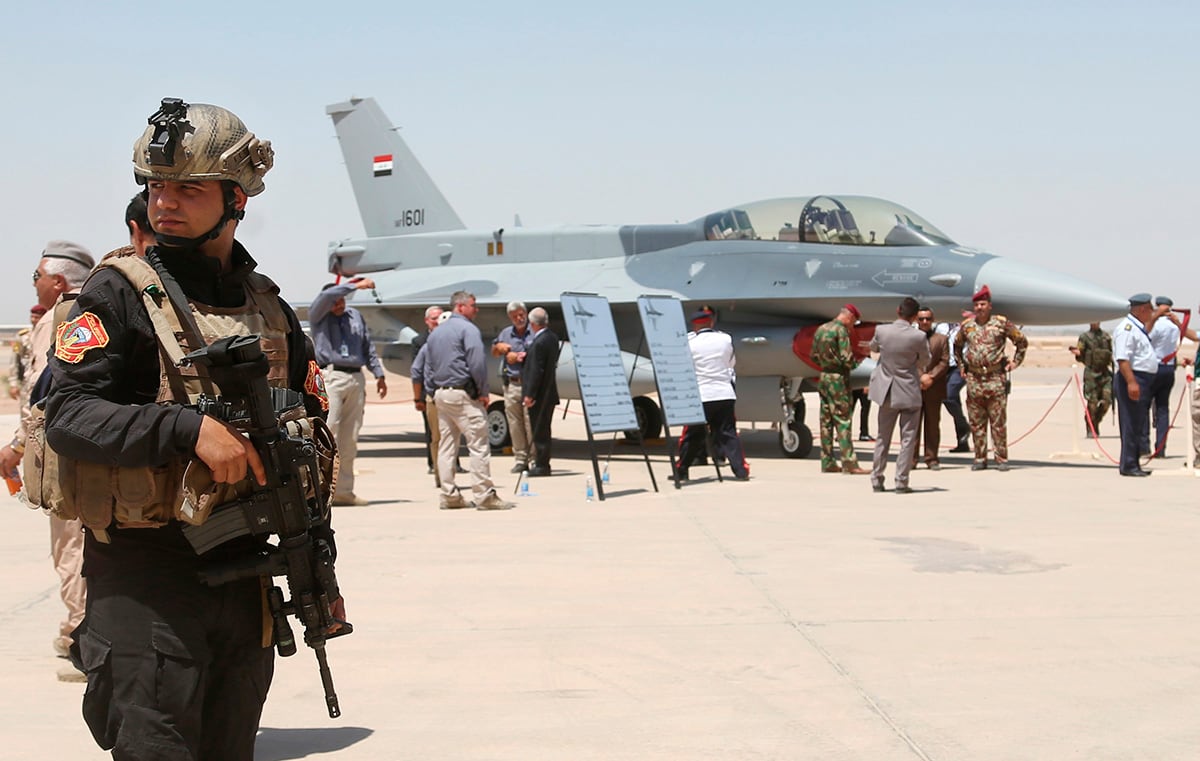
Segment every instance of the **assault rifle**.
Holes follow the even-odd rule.
[[[325,652],[326,639],[351,633],[352,625],[335,619],[330,605],[340,597],[334,569],[333,551],[326,532],[312,532],[328,525],[329,509],[317,484],[320,468],[316,443],[310,435],[297,435],[279,421],[281,414],[303,406],[303,399],[295,390],[271,388],[267,382],[268,362],[257,335],[225,337],[184,357],[183,362],[204,367],[223,393],[215,398],[202,394],[196,408],[246,432],[265,465],[267,485],[255,485],[250,496],[219,505],[201,526],[185,525],[184,533],[199,554],[238,536],[276,534],[278,542],[249,557],[211,564],[201,570],[201,579],[211,587],[256,576],[285,576],[291,599],[285,601],[280,586],[273,586],[266,592],[279,656],[292,656],[298,649],[287,616],[295,616],[304,628],[304,643],[315,651],[330,718],[337,718],[341,714]]]

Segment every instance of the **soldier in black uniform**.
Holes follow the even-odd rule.
[[[202,563],[257,553],[265,540],[243,535],[199,556],[186,539],[178,514],[183,463],[204,463],[217,485],[266,480],[263,462],[250,441],[228,424],[184,406],[208,380],[163,358],[165,341],[154,328],[142,294],[122,269],[102,265],[87,282],[58,333],[50,365],[55,383],[47,404],[46,440],[79,474],[106,471],[110,477],[91,477],[78,495],[83,508],[108,512],[108,524],[93,515],[85,540],[83,572],[89,583],[87,614],[75,637],[74,660],[88,675],[82,713],[98,744],[120,759],[192,759],[251,761],[259,718],[274,671],[269,619],[264,633],[263,587],[257,577],[209,588],[196,575]],[[262,178],[274,161],[270,142],[257,140],[237,116],[220,107],[166,100],[134,147],[135,178],[144,187],[157,244],[142,258],[124,257],[159,279],[183,328],[178,341],[185,353],[223,335],[259,333],[270,364],[268,383],[301,391],[309,415],[320,416],[327,405],[318,367],[309,358],[299,322],[269,279],[255,272],[255,262],[234,236],[248,198],[264,190]]]

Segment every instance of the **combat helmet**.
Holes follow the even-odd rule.
[[[238,185],[247,196],[255,196],[264,190],[263,176],[273,165],[274,153],[269,141],[259,140],[236,115],[224,108],[207,104],[188,104],[177,98],[164,98],[158,110],[147,119],[149,125],[135,144],[133,156],[135,181],[144,186],[150,181],[194,181],[217,180],[222,182],[224,212],[218,223],[205,234],[192,239],[154,232],[159,245],[181,248],[193,248],[218,237],[227,222],[244,218],[244,211],[238,208],[233,186]]]
[[[229,180],[239,185],[248,196],[258,195],[265,188],[263,177],[273,164],[274,153],[269,141],[259,140],[236,115],[224,108],[207,104],[188,104],[177,98],[164,98],[160,108],[148,118],[149,125],[135,145],[133,158],[135,179],[142,186],[151,179],[173,181],[198,180]]]

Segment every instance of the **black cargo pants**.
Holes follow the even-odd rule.
[[[83,716],[99,746],[111,750],[116,761],[252,761],[259,720],[273,673],[273,649],[262,647],[263,617],[262,592],[257,577],[210,589],[194,578],[170,578],[173,574],[148,572],[137,574],[107,574],[89,579],[85,620],[76,633],[79,663],[89,679],[83,701]]]

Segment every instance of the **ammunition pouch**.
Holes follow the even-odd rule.
[[[69,519],[76,517],[66,515],[74,509],[66,504],[60,480],[58,456],[45,443],[45,412],[44,401],[32,406],[25,450],[22,457],[23,499],[29,507],[35,509],[40,508],[60,518]],[[47,464],[47,457],[52,461]]]
[[[25,476],[25,500],[31,507],[43,509],[63,520],[79,520],[103,541],[107,540],[106,530],[113,524],[121,528],[151,528],[163,526],[174,517],[180,517],[181,498],[178,486],[183,472],[182,464],[174,463],[158,467],[120,467],[76,460],[59,455],[46,443],[44,402],[33,406],[23,464]]]

